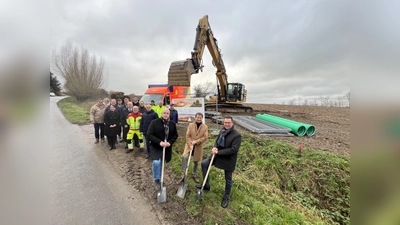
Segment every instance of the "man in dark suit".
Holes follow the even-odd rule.
[[[226,183],[224,196],[220,205],[225,209],[228,205],[230,195],[232,186],[232,175],[235,168],[237,159],[238,151],[240,147],[241,143],[241,135],[238,131],[234,129],[234,122],[232,117],[228,116],[224,118],[224,127],[220,132],[212,150],[212,154],[215,154],[213,164],[216,167],[224,170]],[[211,157],[207,157],[209,158],[204,159],[201,164],[202,168],[203,180],[211,161]],[[210,190],[209,178],[207,179],[203,190]],[[202,184],[196,185],[196,187],[200,189],[202,188]]]
[[[175,123],[169,119],[170,115],[169,109],[164,109],[161,114],[161,118],[156,119],[152,120],[147,131],[146,137],[150,143],[150,156],[152,160],[152,170],[155,183],[155,191],[161,191],[161,186],[160,182],[161,178],[163,148],[165,147],[165,163],[169,162],[172,157],[172,147],[173,143],[178,139],[178,135]]]

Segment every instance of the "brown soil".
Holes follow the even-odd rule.
[[[340,107],[303,106],[284,105],[266,104],[246,104],[246,106],[251,106],[254,111],[253,115],[265,113],[300,122],[315,125],[316,131],[314,135],[310,137],[306,136],[299,137],[295,136],[291,137],[267,137],[272,139],[281,140],[297,146],[302,143],[303,148],[309,148],[317,150],[326,151],[342,155],[350,156],[350,108]]]
[[[304,148],[311,148],[317,150],[327,151],[343,155],[350,155],[350,108],[325,107],[305,106],[271,105],[267,104],[245,104],[254,108],[253,116],[259,113],[265,113],[305,123],[312,124],[316,127],[316,132],[314,136],[309,137],[305,136],[301,137],[281,137],[271,136],[263,137],[287,142],[297,146],[301,143]],[[143,197],[147,199],[160,219],[165,224],[201,224],[188,214],[182,204],[182,200],[175,195],[178,188],[175,183],[178,179],[167,163],[164,181],[167,191],[167,203],[158,205],[155,191],[154,190],[154,182],[152,178],[151,164],[151,160],[145,159],[146,153],[135,149],[133,153],[125,154],[124,144],[119,143],[116,150],[109,151],[106,144],[102,144],[101,147],[122,177],[125,178],[130,185],[141,193]],[[178,124],[178,132],[180,137],[184,137],[186,130],[186,124]],[[191,192],[197,191],[194,187],[188,186],[186,196]],[[89,133],[93,132],[92,126],[88,125],[84,129]],[[237,129],[242,132],[248,132],[241,127],[237,126]],[[209,127],[215,129],[216,125],[210,124]]]

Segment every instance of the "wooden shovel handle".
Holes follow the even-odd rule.
[[[190,161],[193,149],[195,148],[195,145],[192,150],[191,148],[191,151],[190,149],[188,160],[185,171],[185,179],[187,176],[187,174]]]
[[[215,155],[216,154],[213,154],[211,160],[206,174],[203,182],[202,189],[201,189],[202,191],[204,187],[209,174],[209,172],[213,163],[213,162]]]

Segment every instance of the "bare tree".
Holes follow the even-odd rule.
[[[320,101],[320,106],[324,106],[324,101],[325,103],[324,98],[325,97],[321,96],[319,97],[318,98],[319,103]]]
[[[331,97],[327,96],[323,98],[324,100],[324,106],[330,106],[330,101],[331,103],[330,98]]]
[[[296,99],[297,98],[292,98],[294,99],[289,100],[288,105],[295,105]]]
[[[80,48],[73,46],[71,42],[67,41],[60,49],[59,51],[53,51],[52,58],[52,64],[55,70],[65,79],[65,83],[64,87],[70,96],[75,96],[80,102],[92,97],[96,96],[99,91],[103,87],[106,76],[104,68],[104,61],[102,58],[98,59],[95,55],[90,55],[87,49],[82,47]]]
[[[312,102],[313,107],[314,106],[318,106],[318,100],[316,99],[315,98]]]
[[[297,97],[297,104],[295,105],[301,105],[302,99],[302,97]]]
[[[194,89],[195,93],[195,97],[206,97],[206,96],[216,92],[216,88],[213,82],[207,81],[207,82],[195,85]]]
[[[348,101],[348,105],[350,108],[350,90],[347,94],[346,92],[345,99],[346,97]]]

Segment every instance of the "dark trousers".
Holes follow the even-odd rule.
[[[134,142],[134,146],[138,148],[140,148],[139,138],[137,134],[134,134],[133,138]]]
[[[126,127],[126,129],[123,125],[123,140],[126,141],[128,130],[129,132],[129,126]]]
[[[147,137],[143,138],[145,139],[146,147],[147,150],[147,154],[150,155],[150,143]]]
[[[110,147],[115,147],[116,142],[117,140],[117,136],[107,136],[107,140]]]
[[[123,125],[121,125],[120,128],[120,130],[118,134],[117,135],[120,139],[121,137],[121,132],[123,136],[123,128],[124,130]]]
[[[94,123],[95,134],[95,138],[98,139],[101,137],[102,138],[104,138],[104,131],[105,127],[104,123]],[[100,135],[99,133],[100,130]]]
[[[229,199],[230,193],[231,193],[232,183],[232,177],[233,171],[230,171],[224,170],[225,176],[225,182],[226,180],[225,189],[224,198]],[[204,179],[206,175],[211,159],[210,157],[205,159],[204,159],[201,163],[203,178]],[[207,178],[205,185],[206,186],[210,186],[209,183],[209,179]],[[213,163],[214,166],[215,162],[215,160]]]

